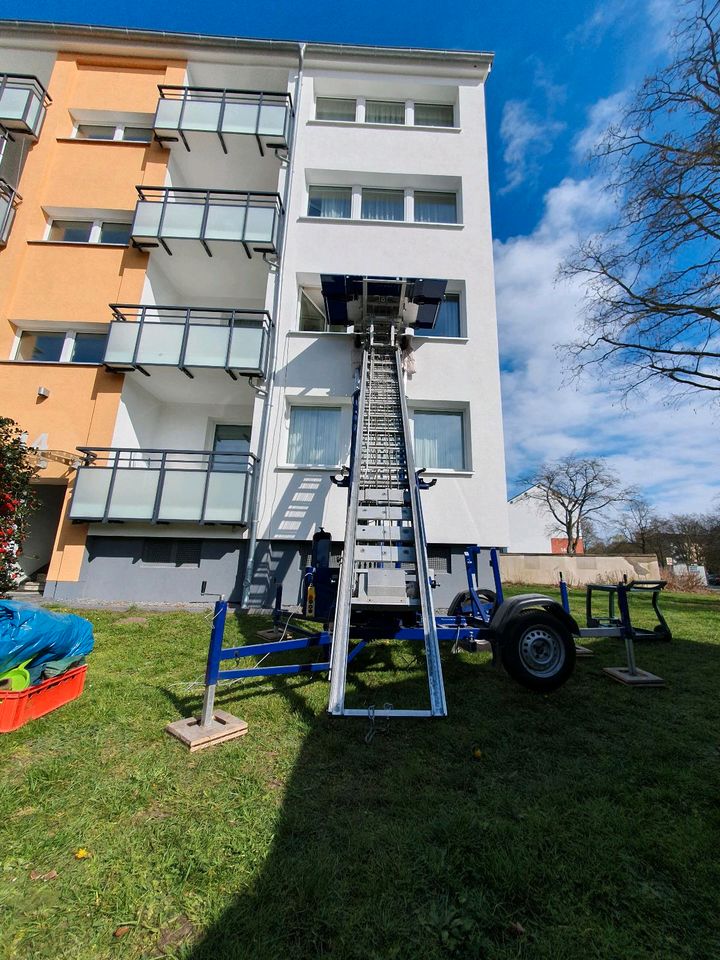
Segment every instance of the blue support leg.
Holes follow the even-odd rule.
[[[208,727],[212,724],[214,709],[214,701],[217,684],[220,672],[220,664],[222,657],[222,645],[228,605],[224,598],[215,602],[205,678],[205,689],[200,723],[201,727]]]

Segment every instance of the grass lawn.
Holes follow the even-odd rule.
[[[720,957],[720,597],[671,595],[663,604],[675,641],[637,646],[638,664],[668,680],[663,689],[628,689],[605,677],[600,667],[625,662],[619,640],[590,640],[595,657],[580,661],[564,689],[548,698],[527,692],[491,667],[489,655],[443,654],[449,718],[441,721],[397,720],[365,744],[366,720],[331,720],[326,714],[327,682],[319,677],[252,681],[223,690],[218,705],[250,721],[247,737],[192,756],[162,732],[165,723],[199,710],[201,691],[186,684],[202,676],[210,623],[203,614],[84,612],[95,624],[97,642],[82,698],[0,740],[0,955],[4,958],[124,958],[368,960],[459,958],[562,960]],[[379,643],[359,657],[353,675],[356,703],[418,701],[424,675],[413,649]],[[244,618],[228,623],[227,641],[251,637],[263,621]],[[572,602],[579,615],[583,595],[573,592]]]

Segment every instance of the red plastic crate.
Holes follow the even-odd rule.
[[[0,691],[0,733],[7,733],[18,729],[31,720],[38,718],[79,697],[83,690],[86,676],[87,666],[83,665],[18,692]]]

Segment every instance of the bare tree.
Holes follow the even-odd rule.
[[[617,475],[608,468],[604,460],[597,458],[582,458],[571,455],[550,463],[545,463],[532,476],[525,478],[530,487],[527,495],[544,503],[564,534],[567,541],[566,553],[570,555],[575,555],[582,530],[582,523],[590,519],[597,519],[600,513],[611,505],[624,501],[628,495],[628,491],[621,489]]]
[[[619,518],[618,529],[619,534],[628,544],[635,545],[644,554],[651,550],[651,538],[658,525],[658,518],[649,502],[641,494],[633,490],[630,494],[624,509]]]
[[[583,241],[563,266],[560,275],[584,280],[586,292],[585,325],[578,341],[567,346],[576,360],[576,372],[595,362],[613,373],[627,389],[657,378],[671,389],[712,391],[720,399],[720,136],[720,3],[712,0],[684,0],[685,15],[674,33],[674,58],[668,66],[646,79],[616,125],[610,128],[594,152],[616,203],[617,216],[602,234]]]

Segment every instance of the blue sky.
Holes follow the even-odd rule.
[[[602,182],[585,164],[586,150],[616,113],[623,98],[644,75],[666,59],[675,3],[670,0],[566,0],[440,3],[435,0],[408,2],[325,0],[271,0],[254,4],[183,4],[162,0],[142,5],[115,0],[104,7],[79,0],[34,0],[32,5],[5,0],[2,17],[246,36],[494,51],[496,60],[487,87],[488,130],[499,327],[502,358],[506,450],[510,493],[518,491],[520,478],[544,459],[571,453],[606,455],[626,483],[638,485],[663,512],[705,511],[720,492],[720,454],[717,442],[717,411],[702,394],[669,408],[654,388],[624,404],[611,386],[590,376],[578,384],[568,382],[567,365],[555,344],[571,339],[579,318],[579,290],[554,282],[557,267],[577,236],[594,229],[608,210]]]

